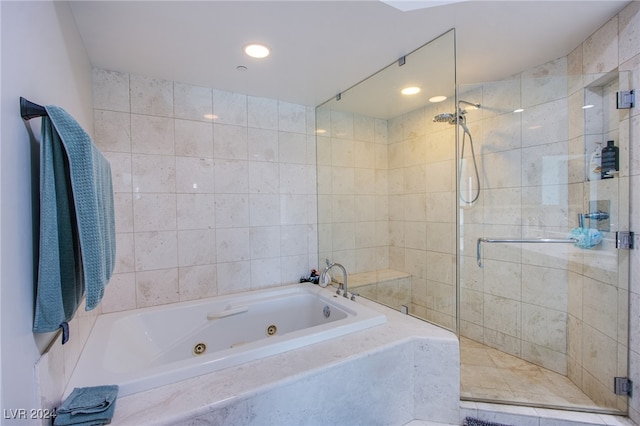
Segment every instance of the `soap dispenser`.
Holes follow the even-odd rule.
[[[615,146],[613,140],[607,141],[607,146],[602,149],[601,164],[601,178],[603,179],[610,178],[614,177],[612,172],[619,171],[619,148]]]

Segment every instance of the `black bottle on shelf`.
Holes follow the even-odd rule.
[[[607,146],[602,149],[601,164],[601,179],[613,178],[614,176],[610,172],[619,171],[619,148],[615,146],[613,140],[607,141]]]

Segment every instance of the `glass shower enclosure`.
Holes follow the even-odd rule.
[[[456,208],[455,185],[456,126],[433,122],[434,115],[455,111],[455,35],[451,30],[317,108],[318,233],[320,265],[328,258],[344,264],[349,272],[349,287],[361,295],[397,309],[407,307],[410,313],[431,320],[452,330],[456,330]],[[418,93],[404,95],[401,90],[413,87],[420,88]]]
[[[616,92],[629,89],[629,74],[621,72],[593,75],[577,73],[566,57],[497,81],[459,84],[455,80],[455,33],[453,29],[319,106],[316,111],[319,266],[327,259],[343,264],[349,273],[349,289],[369,299],[454,331],[461,340],[461,397],[466,399],[609,413],[626,413],[627,397],[614,394],[614,377],[626,377],[628,345],[628,251],[615,248],[618,235],[623,240],[629,221],[628,113],[616,108]],[[592,155],[610,139],[619,150],[618,169],[604,176],[593,171]],[[401,93],[412,86],[415,94]]]

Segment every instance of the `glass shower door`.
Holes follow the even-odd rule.
[[[521,404],[606,412],[627,412],[627,396],[615,396],[613,388],[614,377],[626,377],[628,345],[628,252],[616,249],[616,232],[628,230],[629,217],[628,146],[629,140],[628,113],[616,109],[616,92],[627,87],[629,74],[616,72],[604,75],[569,75],[566,57],[501,81],[460,87],[460,97],[483,105],[481,109],[467,113],[467,123],[471,134],[478,135],[476,152],[480,176],[480,195],[474,204],[459,200],[459,231],[460,323],[463,399],[496,400]],[[604,178],[589,173],[591,154],[598,143],[604,144],[611,139],[619,149],[619,170]]]

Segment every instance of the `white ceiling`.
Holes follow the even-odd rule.
[[[380,1],[71,1],[71,7],[90,59],[94,67],[132,73],[300,104],[316,106],[452,28],[456,29],[458,83],[469,83],[499,79],[568,54],[629,2],[612,0],[568,1],[456,1],[450,4],[426,7],[447,2],[436,0],[432,2],[420,1],[422,8],[404,12]],[[272,47],[272,56],[262,60],[250,59],[242,53],[241,47],[249,41],[261,41]],[[239,65],[247,66],[247,71],[236,70]]]

